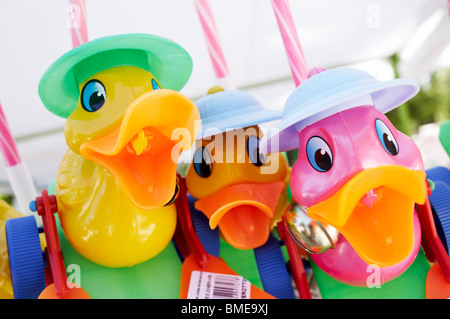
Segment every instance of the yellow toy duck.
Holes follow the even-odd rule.
[[[192,71],[192,61],[187,52],[177,44],[167,39],[148,34],[129,34],[99,38],[69,51],[54,63],[42,77],[39,87],[39,94],[46,108],[55,114],[67,119],[65,127],[65,138],[69,148],[60,165],[55,186],[60,223],[65,235],[72,246],[84,257],[103,266],[112,267],[129,267],[146,261],[160,253],[172,239],[176,224],[176,208],[171,203],[176,196],[177,188],[176,172],[178,157],[185,148],[179,145],[177,136],[172,138],[172,132],[179,128],[187,129],[192,139],[182,145],[193,144],[197,132],[194,123],[200,116],[195,104],[178,91],[185,85]]]
[[[12,299],[14,298],[10,272],[8,251],[7,242],[5,231],[5,222],[11,219],[23,217],[22,213],[18,211],[5,201],[0,198],[0,299]]]

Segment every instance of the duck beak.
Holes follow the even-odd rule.
[[[414,235],[413,216],[415,203],[423,204],[427,198],[426,176],[423,171],[413,171],[400,166],[383,166],[362,171],[355,176],[333,195],[327,199],[308,209],[308,215],[312,218],[330,224],[343,234],[361,258],[368,264],[375,264],[381,267],[387,267],[398,263],[405,259],[412,251],[414,243]]]
[[[173,90],[159,89],[144,94],[132,102],[126,112],[120,125],[112,131],[98,138],[84,143],[80,148],[82,156],[103,166],[116,177],[124,192],[135,205],[143,209],[152,209],[162,207],[170,201],[174,194],[176,187],[176,171],[178,159],[182,151],[190,148],[194,142],[198,129],[198,125],[194,125],[195,121],[200,119],[199,113],[194,103],[183,95]],[[176,129],[183,129],[183,143],[178,143],[180,134],[172,134]]]
[[[271,222],[279,197],[285,186],[284,182],[280,181],[275,183],[261,184],[243,183],[229,186],[208,197],[196,201],[195,208],[203,212],[210,219],[210,226],[213,230],[218,226],[226,241],[236,248],[241,249],[249,249],[258,247],[262,245],[267,241],[271,227]]]

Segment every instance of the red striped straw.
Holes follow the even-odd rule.
[[[13,193],[20,212],[25,215],[34,215],[38,224],[41,225],[41,220],[39,216],[30,211],[29,205],[30,201],[36,197],[37,193],[32,177],[25,163],[21,161],[17,148],[2,108],[0,104],[0,148],[3,155],[5,166],[5,170]]]
[[[77,47],[82,44],[88,42],[88,38],[86,22],[86,13],[85,0],[69,0],[70,4],[67,11],[68,13],[68,26],[70,27],[71,31],[73,48]]]
[[[308,70],[302,49],[299,40],[289,5],[288,0],[272,0],[272,5],[284,44],[288,59],[289,64],[296,86],[300,85],[307,78]]]
[[[229,72],[227,64],[222,49],[218,33],[212,12],[208,0],[195,0],[195,4],[206,39],[207,43],[207,47],[210,55],[215,73],[218,79],[224,78],[229,76]]]
[[[22,162],[21,160],[14,140],[10,131],[10,129],[3,111],[1,104],[0,105],[0,148],[3,154],[5,162],[5,166],[8,167],[14,166]]]

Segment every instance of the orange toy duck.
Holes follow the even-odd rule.
[[[266,242],[271,231],[272,222],[279,198],[285,187],[285,180],[288,170],[285,158],[280,154],[264,156],[259,152],[259,141],[262,137],[262,132],[259,128],[258,124],[279,119],[280,113],[263,109],[254,97],[244,91],[224,91],[220,89],[195,102],[202,117],[202,129],[197,141],[197,147],[194,154],[193,162],[188,169],[186,176],[186,185],[189,193],[196,199],[195,208],[209,218],[209,224],[212,229],[218,227],[222,235],[229,244],[238,249],[251,249],[261,246]]]

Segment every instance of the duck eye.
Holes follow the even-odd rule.
[[[199,147],[194,154],[194,161],[193,165],[196,172],[200,177],[206,178],[210,176],[212,172],[212,158],[210,152],[204,147]]]
[[[152,82],[152,86],[153,90],[156,90],[161,88],[157,82],[153,79],[150,81]]]
[[[82,90],[81,95],[81,104],[84,109],[89,112],[94,112],[98,110],[102,107],[105,102],[106,98],[106,93],[105,89],[103,85],[100,81],[96,80],[92,80],[85,84]]]
[[[376,131],[379,139],[383,147],[386,151],[389,154],[394,156],[398,154],[399,150],[397,142],[394,137],[392,133],[387,126],[382,120],[378,119],[376,119],[375,124]]]
[[[333,162],[333,155],[329,146],[322,138],[315,136],[309,139],[307,143],[306,149],[308,160],[311,166],[315,169],[320,172],[325,172],[331,169]]]
[[[265,163],[267,158],[266,154],[262,154],[259,149],[259,139],[257,136],[253,135],[249,137],[247,141],[247,150],[251,163],[256,166],[261,166]]]
[[[177,177],[176,182],[176,184],[174,194],[172,198],[169,202],[164,205],[165,206],[167,206],[173,204],[177,199],[179,195],[180,189],[179,185],[179,181]]]

